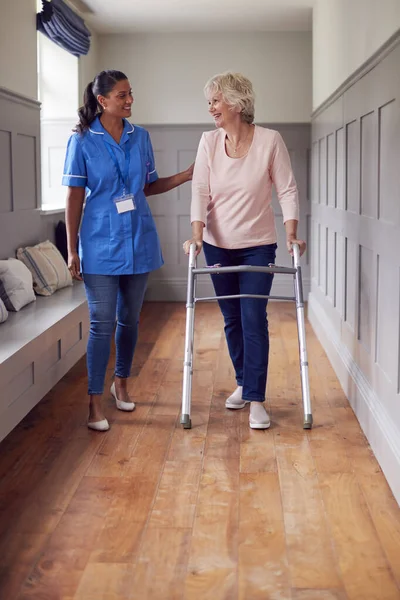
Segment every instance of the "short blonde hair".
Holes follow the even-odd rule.
[[[212,94],[221,92],[226,103],[233,107],[240,107],[242,120],[252,125],[254,119],[254,110],[255,96],[251,81],[241,74],[228,71],[224,73],[213,76],[206,84],[204,88],[204,92],[207,98]]]

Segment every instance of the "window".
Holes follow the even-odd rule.
[[[78,59],[55,44],[44,35],[38,32],[38,84],[39,100],[41,104],[41,156],[42,210],[57,210],[65,207],[66,189],[61,183],[67,142],[77,121],[79,75],[78,70]],[[38,2],[38,11],[42,3]]]

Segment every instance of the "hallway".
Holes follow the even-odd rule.
[[[147,303],[144,310],[130,390],[138,405],[134,414],[116,412],[110,398],[106,406],[112,429],[105,435],[86,430],[86,374],[83,360],[48,394],[0,446],[0,543],[1,547],[0,598],[47,600],[203,599],[340,600],[394,600],[400,598],[400,511],[331,367],[311,327],[307,325],[311,388],[315,423],[312,432],[303,431],[295,314],[292,304],[270,304],[271,355],[268,400],[273,425],[269,431],[251,431],[248,426],[248,408],[237,412],[225,410],[223,401],[235,385],[217,305],[207,303],[197,308],[192,430],[183,431],[179,423],[185,304]]]

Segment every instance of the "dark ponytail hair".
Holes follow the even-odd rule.
[[[84,92],[84,102],[83,106],[79,108],[78,112],[79,120],[74,130],[75,131],[82,134],[87,130],[98,114],[102,112],[102,108],[97,99],[97,95],[107,96],[112,90],[118,81],[126,80],[127,76],[122,72],[113,70],[101,71],[93,80],[94,81],[88,84]]]

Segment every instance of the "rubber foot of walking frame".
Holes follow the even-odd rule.
[[[182,414],[181,417],[180,422],[183,426],[184,429],[191,429],[191,420],[189,415],[187,414]]]
[[[312,414],[306,414],[304,418],[303,429],[311,429],[312,427],[313,422],[313,418]]]

